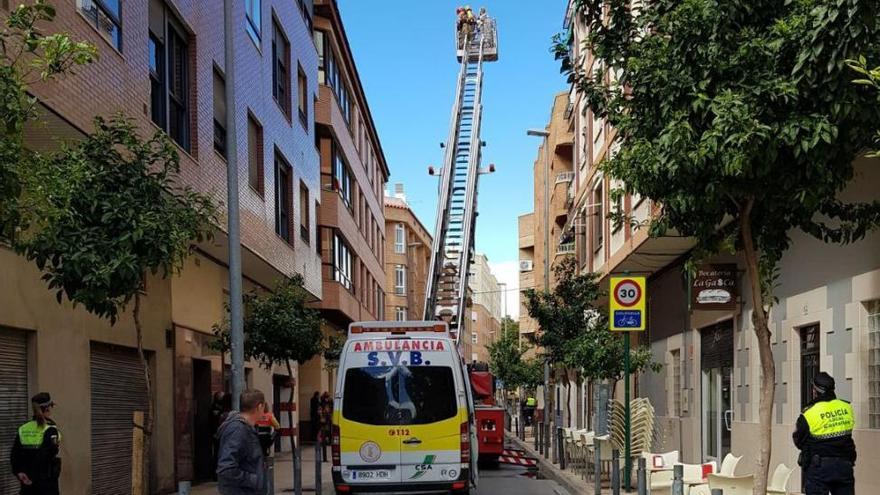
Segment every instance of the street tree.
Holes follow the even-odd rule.
[[[870,67],[867,60],[864,56],[860,56],[858,59],[848,60],[847,63],[853,71],[859,74],[859,77],[853,81],[856,84],[870,87],[875,92],[878,104],[880,104],[880,66]],[[880,146],[880,124],[878,124],[878,129],[875,138],[875,151],[870,152],[868,156],[875,158],[880,157],[880,151],[876,151]]]
[[[301,274],[295,274],[290,278],[280,281],[271,292],[253,290],[246,294],[243,299],[245,309],[243,323],[245,338],[244,356],[257,362],[268,371],[275,366],[285,366],[288,374],[290,393],[288,399],[287,416],[289,425],[294,426],[292,410],[295,398],[293,363],[304,364],[324,351],[320,311],[309,306],[312,297],[304,287]],[[212,347],[225,353],[230,350],[229,321],[215,327],[215,334],[219,337]],[[290,435],[291,448],[295,449],[295,437]]]
[[[542,349],[546,359],[564,370],[574,370],[579,377],[595,380],[612,380],[612,385],[624,375],[624,334],[614,334],[610,332],[605,308],[598,306],[597,302],[604,294],[599,282],[601,277],[595,273],[580,273],[577,260],[569,255],[553,267],[556,284],[549,293],[532,289],[525,290],[526,306],[529,314],[538,324],[541,330],[536,341]],[[631,354],[631,373],[637,373],[656,368],[648,348],[634,348]],[[570,393],[566,398],[566,407],[570,416]]]
[[[141,318],[141,297],[147,293],[145,285],[147,274],[164,278],[177,273],[195,244],[210,238],[215,220],[215,206],[210,198],[178,183],[179,158],[177,149],[162,132],[143,140],[131,121],[121,117],[109,119],[95,118],[93,132],[80,141],[65,145],[61,151],[30,160],[30,169],[19,173],[23,191],[20,206],[30,212],[33,220],[16,236],[14,247],[25,258],[35,263],[43,274],[42,278],[61,304],[63,297],[114,324],[131,302],[138,352],[143,369],[148,407],[144,428],[144,472],[148,474],[155,401],[151,373],[144,351]]]
[[[500,333],[500,337],[488,345],[489,365],[491,373],[503,383],[505,388],[509,390],[514,390],[520,387],[535,387],[543,381],[540,361],[535,358],[527,359],[526,355],[533,347],[520,339],[519,324],[506,316],[502,322],[502,329]],[[538,363],[538,370],[537,377],[534,371],[534,362]]]
[[[846,61],[862,54],[874,61],[880,54],[880,4],[874,0],[804,0],[793,2],[770,0],[709,0],[634,2],[627,0],[575,0],[574,22],[584,22],[589,32],[583,48],[597,58],[588,70],[580,60],[571,60],[566,35],[557,38],[556,54],[570,80],[585,97],[592,112],[615,128],[620,151],[602,164],[606,174],[623,182],[625,191],[651,199],[662,207],[649,226],[652,236],[671,231],[695,240],[695,259],[718,252],[742,252],[750,287],[752,325],[757,338],[761,367],[758,422],[761,426],[754,491],[765,493],[771,450],[771,432],[775,374],[768,320],[781,257],[790,245],[792,229],[798,229],[827,242],[856,242],[880,221],[880,203],[845,204],[838,196],[854,176],[853,161],[870,146],[880,114],[875,96],[864,86],[854,85]]]
[[[43,27],[55,18],[55,9],[45,0],[36,0],[29,3],[22,3],[10,10],[0,30],[0,123],[0,238],[10,242],[14,238],[16,230],[26,225],[28,215],[18,204],[23,193],[20,173],[28,171],[38,154],[24,147],[24,130],[26,125],[37,123],[40,117],[38,103],[29,90],[36,83],[49,83],[71,73],[76,67],[90,63],[96,56],[96,48],[88,43],[75,41],[63,33],[47,33]]]

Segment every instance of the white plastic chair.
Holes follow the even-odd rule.
[[[725,476],[718,474],[710,474],[708,477],[708,484],[710,491],[716,489],[721,489],[725,495],[753,495],[753,483],[754,475],[738,476]]]
[[[789,468],[784,464],[779,464],[773,474],[767,489],[767,495],[788,495],[787,486],[790,478],[793,472],[793,468]]]
[[[718,474],[729,476],[734,476],[736,467],[742,458],[742,456],[735,456],[729,453],[728,453],[722,461]]]

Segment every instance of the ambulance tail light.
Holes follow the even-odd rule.
[[[471,454],[470,433],[470,426],[469,422],[462,422],[460,429],[460,448],[461,464],[463,468],[470,465]]]
[[[340,430],[338,425],[332,425],[331,430],[331,450],[332,466],[337,467],[341,466],[340,439]]]

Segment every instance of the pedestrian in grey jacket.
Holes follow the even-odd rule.
[[[240,405],[241,412],[232,412],[218,429],[219,447],[217,468],[218,488],[221,495],[266,495],[268,485],[266,461],[259,440],[255,426],[265,408],[264,394],[258,390],[247,390],[241,394]]]

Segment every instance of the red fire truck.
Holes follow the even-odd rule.
[[[493,375],[487,371],[479,370],[480,366],[476,364],[469,372],[475,405],[475,421],[477,432],[479,458],[480,464],[497,465],[504,448],[505,413],[504,409],[495,403],[495,381]]]

